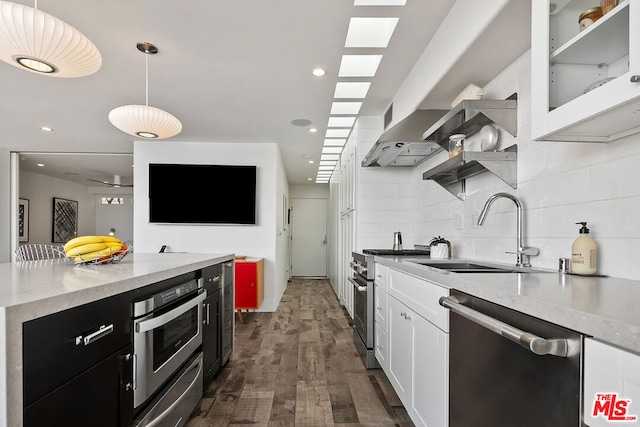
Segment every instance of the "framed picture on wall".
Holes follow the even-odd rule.
[[[57,198],[53,198],[53,215],[52,238],[52,243],[64,243],[77,236],[78,216],[78,202],[76,201]]]
[[[29,242],[29,199],[24,199],[20,198],[18,205],[18,232],[19,242]]]

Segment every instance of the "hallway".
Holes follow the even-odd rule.
[[[339,303],[327,279],[294,279],[288,285],[276,313],[248,313],[243,324],[237,321],[233,357],[206,391],[203,398],[192,414],[187,427],[247,425],[270,427],[331,426],[393,426],[408,427],[413,425],[405,410],[381,369],[366,370],[353,344],[350,320]]]

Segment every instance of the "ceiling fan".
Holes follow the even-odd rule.
[[[119,175],[113,175],[113,182],[91,179],[87,178],[87,180],[97,182],[108,186],[111,187],[117,188],[122,187],[133,187],[132,183],[131,185],[125,185],[121,184],[121,176]]]

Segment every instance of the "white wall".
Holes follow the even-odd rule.
[[[282,227],[282,207],[283,195],[288,195],[288,184],[277,144],[267,143],[198,143],[151,141],[136,141],[134,145],[134,224],[135,252],[158,252],[162,245],[167,245],[167,252],[231,253],[251,257],[265,258],[265,298],[260,311],[275,311],[286,286],[287,276],[285,261],[287,239]],[[257,225],[199,225],[151,224],[148,220],[148,163],[220,164],[257,165]],[[224,208],[224,203],[233,203],[234,193],[233,182],[216,184],[194,183],[202,186],[202,199],[194,201],[195,206]]]
[[[559,257],[570,257],[572,242],[578,235],[577,221],[586,221],[599,248],[598,273],[616,277],[640,280],[640,263],[633,261],[640,241],[640,223],[637,219],[640,208],[640,189],[638,185],[640,157],[640,134],[606,144],[590,143],[543,143],[530,141],[530,53],[527,52],[485,87],[485,98],[504,99],[516,91],[518,95],[518,134],[516,138],[500,130],[499,149],[518,143],[518,188],[514,190],[489,172],[467,179],[467,200],[461,201],[434,182],[422,180],[422,173],[447,158],[447,153],[441,153],[418,167],[402,170],[387,168],[363,168],[359,171],[358,226],[358,248],[390,246],[393,231],[402,231],[406,248],[425,243],[439,234],[452,242],[454,256],[515,264],[515,255],[505,253],[516,248],[516,217],[514,204],[507,200],[498,200],[493,204],[483,227],[476,226],[478,214],[489,196],[498,192],[508,192],[519,198],[525,207],[525,244],[540,248],[540,256],[530,258],[533,266],[557,269]],[[360,138],[360,159],[367,152],[375,139]],[[467,149],[478,149],[477,135],[468,139]]]
[[[53,198],[60,198],[78,201],[78,235],[91,235],[96,233],[96,225],[95,221],[96,215],[94,195],[88,192],[87,187],[73,182],[21,170],[19,178],[19,198],[29,199],[29,243],[52,244],[52,234]]]
[[[119,194],[118,192],[107,193],[103,191],[99,191],[94,194],[96,207],[95,226],[96,234],[103,235],[108,234],[111,227],[116,229],[116,237],[130,245],[133,245],[133,196],[132,191]],[[102,204],[100,200],[104,197],[113,198],[123,198],[123,204]]]
[[[11,255],[11,232],[12,226],[11,205],[11,177],[12,173],[11,160],[11,155],[10,151],[4,148],[0,147],[0,199],[6,202],[0,204],[0,263],[5,262],[10,262],[12,258]]]

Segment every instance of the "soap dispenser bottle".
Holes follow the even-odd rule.
[[[571,272],[577,274],[590,275],[595,274],[597,265],[597,247],[596,243],[589,235],[589,230],[587,227],[587,222],[578,222],[575,224],[581,224],[582,226],[579,231],[579,237],[573,242],[572,251]]]

